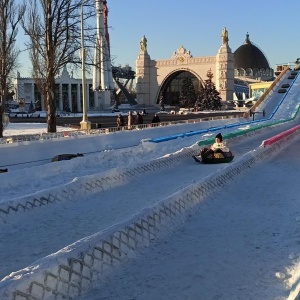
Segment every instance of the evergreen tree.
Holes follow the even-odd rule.
[[[180,103],[182,107],[185,107],[189,108],[194,106],[196,99],[196,94],[195,90],[191,77],[185,77],[183,80],[182,90],[181,90],[179,98]]]
[[[216,88],[214,83],[212,82],[213,74],[210,69],[207,73],[208,80],[207,78],[204,83],[204,87],[200,92],[199,96],[200,100],[200,109],[203,110],[220,110],[222,105],[221,104],[221,98],[219,93]]]

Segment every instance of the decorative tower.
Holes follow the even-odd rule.
[[[218,90],[223,101],[228,101],[233,100],[234,86],[234,56],[228,44],[229,39],[228,34],[226,27],[222,31],[222,44],[218,51],[216,58],[216,87]]]
[[[108,30],[108,14],[107,1],[105,0],[103,0],[103,12],[104,24],[104,28],[105,36],[107,44],[109,55],[110,57],[110,40]]]
[[[96,12],[96,41],[94,61],[93,80],[93,89],[95,92],[95,106],[106,108],[111,105],[111,100],[110,93],[114,88],[110,55],[107,25],[107,17],[108,11],[106,5],[107,2],[104,0],[95,0]]]
[[[137,97],[137,101],[139,104],[150,105],[151,101],[150,96],[150,61],[151,63],[150,57],[147,51],[147,40],[144,34],[140,42],[140,52],[137,58],[136,63],[136,83]]]

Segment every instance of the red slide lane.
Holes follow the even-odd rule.
[[[267,146],[271,145],[285,137],[291,134],[300,129],[300,125],[298,125],[281,133],[276,135],[273,137],[262,142],[264,147]]]

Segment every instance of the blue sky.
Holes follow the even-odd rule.
[[[169,59],[176,50],[182,45],[194,56],[215,56],[221,44],[221,34],[223,27],[227,28],[229,35],[229,45],[233,52],[244,42],[247,32],[249,33],[251,42],[258,46],[266,55],[272,68],[277,64],[295,61],[300,55],[300,35],[299,24],[300,0],[291,0],[285,3],[272,0],[251,0],[238,0],[224,1],[218,0],[210,1],[192,0],[188,1],[162,0],[141,1],[137,0],[108,0],[109,15],[108,20],[111,45],[111,53],[114,65],[123,65],[128,64],[135,69],[135,61],[139,52],[139,42],[144,34],[148,40],[148,53],[152,59]],[[29,76],[29,67],[25,63],[21,71],[21,76]],[[20,62],[29,61],[21,57]]]

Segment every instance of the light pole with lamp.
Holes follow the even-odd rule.
[[[83,8],[84,0],[83,0],[81,6],[81,41],[82,47],[81,51],[82,69],[82,89],[83,109],[83,117],[81,122],[80,123],[81,130],[85,130],[89,131],[91,128],[91,122],[88,121],[87,112],[86,93],[85,71],[85,56],[84,37],[84,33],[83,14]]]

